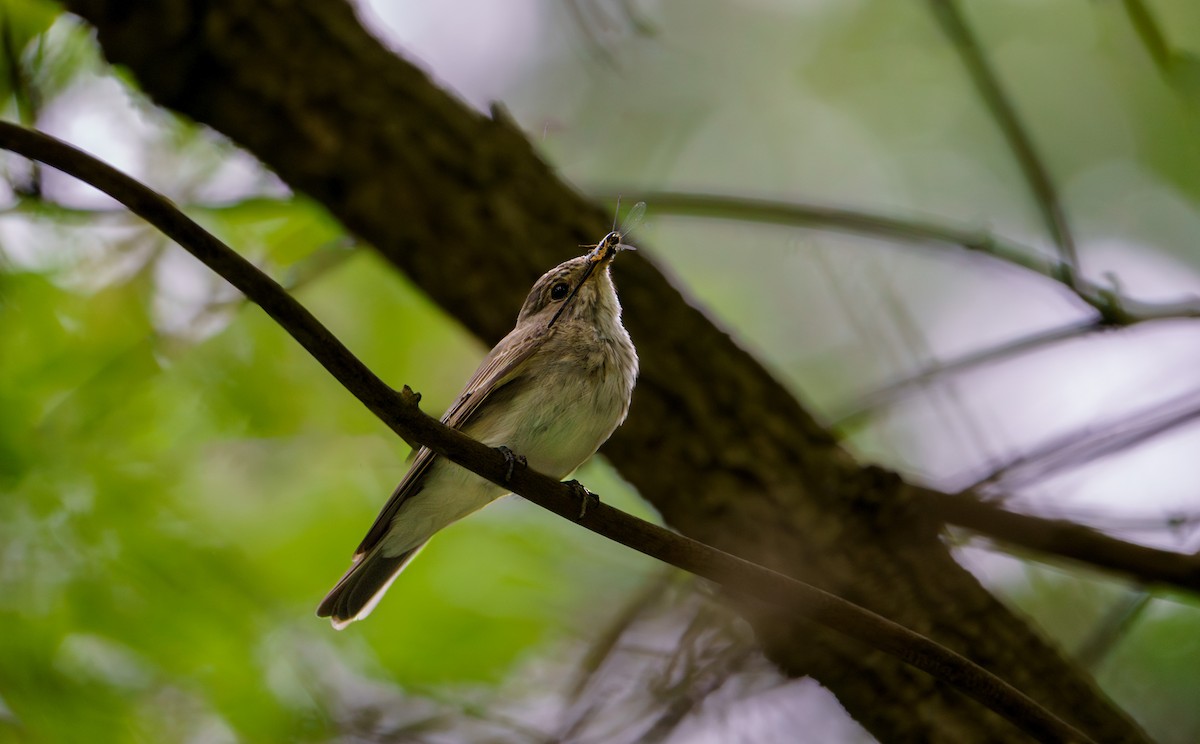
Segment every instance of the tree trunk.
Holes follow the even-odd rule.
[[[485,341],[495,342],[507,331],[532,280],[607,230],[608,217],[573,191],[537,158],[524,135],[503,117],[484,117],[437,88],[416,68],[389,52],[363,29],[347,5],[329,0],[167,0],[132,3],[125,0],[66,0],[69,7],[95,25],[108,58],[129,68],[154,100],[220,131],[253,154],[296,189],[317,199]],[[923,633],[992,670],[1099,741],[1147,741],[1138,727],[1097,689],[1091,679],[957,565],[931,525],[907,507],[904,482],[881,469],[860,466],[765,369],[681,296],[656,268],[637,254],[626,254],[614,267],[628,327],[643,361],[631,417],[602,452],[674,528],[693,537],[819,585]],[[882,742],[982,742],[1024,740],[1011,725],[919,671],[822,628],[743,605],[767,654],[788,675],[810,675],[834,692],[850,714]]]

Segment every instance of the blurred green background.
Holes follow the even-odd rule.
[[[0,741],[80,742],[405,740],[526,742],[559,730],[576,713],[564,692],[584,652],[659,568],[511,498],[440,534],[367,621],[338,634],[312,613],[406,467],[407,450],[277,328],[179,250],[88,188],[5,155],[0,218]],[[602,195],[660,189],[823,203],[992,231],[1049,257],[1054,252],[1015,161],[924,1],[448,3],[440,9],[382,2],[359,5],[364,21],[475,105],[503,99],[546,158],[571,181]],[[1142,3],[998,1],[962,4],[1060,187],[1088,276],[1146,301],[1200,294],[1200,6],[1188,0]],[[285,284],[386,381],[420,390],[430,413],[448,405],[486,349],[340,226],[219,137],[153,107],[125,75],[106,66],[85,25],[40,0],[3,0],[3,114],[71,140],[148,182]],[[1048,280],[959,252],[924,250],[824,231],[678,217],[652,204],[635,241],[829,422],[880,385],[955,356],[1086,316],[1086,310]],[[1191,390],[1200,351],[1193,321],[1075,342],[941,381],[882,409],[846,434],[859,454],[942,486],[964,485],[1038,443]],[[969,542],[960,557],[1074,654],[1095,645],[1089,660],[1104,687],[1163,743],[1200,740],[1200,606],[1193,595],[1153,593],[1071,567],[1044,567]],[[1196,427],[1179,427],[1143,446],[1038,479],[1020,492],[1023,507],[1089,522],[1132,540],[1194,552]],[[823,691],[782,680],[759,660],[723,672],[749,681],[696,713],[671,741],[727,741],[732,729],[766,740],[802,720],[815,741],[870,741]],[[656,617],[622,683],[671,694],[653,685],[695,609],[680,599]],[[653,519],[653,513],[599,460],[577,476],[607,501]],[[635,725],[592,740],[637,740]],[[733,647],[750,643],[737,628],[722,637]]]

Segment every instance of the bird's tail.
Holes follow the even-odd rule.
[[[360,558],[337,583],[320,604],[317,611],[318,617],[329,617],[335,629],[340,630],[355,621],[365,618],[375,607],[402,570],[425,545],[420,545],[396,556],[385,556],[380,545]]]

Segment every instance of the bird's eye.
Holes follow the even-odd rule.
[[[551,290],[550,296],[553,301],[562,301],[569,293],[569,286],[567,283],[561,282],[554,285]]]

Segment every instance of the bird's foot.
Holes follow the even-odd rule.
[[[517,455],[513,453],[511,449],[501,444],[500,446],[495,448],[504,456],[506,463],[506,471],[504,480],[507,482],[511,480],[516,465],[519,464],[522,468],[527,467],[527,459],[522,455]]]
[[[595,494],[591,492],[582,484],[576,480],[572,480],[565,483],[580,501],[580,510],[578,520],[582,520],[586,515],[589,507],[600,503],[599,497]]]

